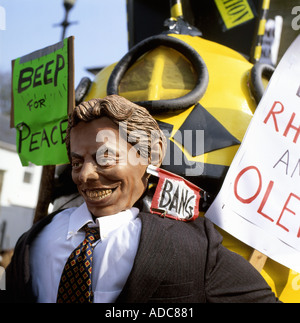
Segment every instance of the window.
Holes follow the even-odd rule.
[[[32,181],[33,174],[30,172],[25,171],[24,173],[23,182],[26,183],[30,184]]]
[[[34,169],[34,165],[32,163],[28,163],[30,164],[26,167],[26,169],[24,173],[23,182],[27,184],[31,184],[33,180]]]

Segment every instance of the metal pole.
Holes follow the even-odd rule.
[[[171,16],[171,17],[175,19],[179,18],[183,18],[183,13],[182,4],[181,0],[170,0]]]
[[[68,22],[69,10],[71,10],[66,8],[65,13],[65,17],[62,23],[61,24],[62,28],[63,27],[61,40],[63,41],[65,37],[67,27],[71,24]]]
[[[78,23],[77,21],[73,22],[70,22],[68,21],[70,9],[71,10],[75,4],[76,0],[64,0],[63,7],[64,5],[65,11],[65,15],[64,19],[61,23],[53,25],[56,27],[60,27],[61,26],[63,27],[61,40],[65,40],[64,39],[66,35],[66,31],[69,26],[73,24],[77,24]]]
[[[259,61],[261,57],[262,51],[262,43],[263,37],[265,33],[265,29],[267,18],[268,13],[270,6],[270,1],[272,0],[263,0],[260,14],[260,18],[257,29],[256,38],[255,42],[254,47],[252,50],[252,52],[250,60],[253,64]]]

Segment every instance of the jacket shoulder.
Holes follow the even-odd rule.
[[[142,219],[143,226],[160,227],[167,236],[169,242],[174,244],[178,250],[192,257],[196,254],[202,254],[203,257],[206,257],[207,253],[219,248],[222,242],[223,238],[215,228],[211,221],[203,217],[198,217],[193,221],[187,222],[171,219],[166,217],[164,218],[155,214],[145,213],[140,213],[141,221]]]
[[[192,221],[186,221],[188,222],[168,218],[166,217],[162,217],[158,215],[145,212],[141,212],[140,216],[145,224],[147,226],[149,222],[153,222],[157,225],[163,226],[167,230],[170,232],[178,232],[181,236],[185,235],[189,235],[191,237],[195,236],[203,239],[214,240],[218,243],[222,243],[222,237],[219,233],[215,228],[212,222],[208,219],[204,217],[199,217]]]
[[[29,253],[31,243],[42,230],[46,226],[51,222],[55,215],[61,212],[63,210],[59,210],[48,215],[32,225],[32,227],[19,238],[14,249],[14,253],[11,262],[6,269],[6,288],[8,296],[10,302],[34,302],[35,300],[31,290],[31,278],[30,274]]]

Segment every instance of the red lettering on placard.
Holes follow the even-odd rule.
[[[276,223],[276,224],[282,228],[286,231],[289,232],[289,229],[287,228],[283,225],[280,222],[285,211],[286,211],[294,215],[296,215],[296,213],[292,210],[288,208],[288,204],[289,204],[292,197],[295,198],[297,198],[300,202],[300,197],[292,193],[291,193],[288,198],[283,208],[279,218],[278,219]],[[300,231],[299,229],[297,237],[299,238],[300,236]]]
[[[260,172],[258,168],[254,166],[251,166],[247,167],[240,172],[236,178],[234,185],[234,193],[237,199],[241,202],[245,204],[249,204],[257,198],[257,197],[260,193],[262,186],[262,177]],[[238,188],[237,190],[238,183],[240,179],[247,171],[252,170],[252,169],[256,171],[258,175],[259,179],[259,183],[258,188],[255,194],[251,197],[247,199],[242,198],[238,193]]]
[[[234,183],[234,195],[241,203],[246,204],[251,204],[254,200],[258,198],[262,190],[263,183],[263,179],[260,171],[257,167],[253,166],[248,166],[240,171],[237,176]],[[272,206],[274,202],[274,197],[273,200],[271,194],[273,190],[276,192],[275,185],[274,181],[270,180],[259,206],[256,212],[261,215],[269,221],[273,223],[281,228],[287,232],[290,232],[289,228],[286,227],[283,223],[282,218],[287,216],[288,213],[295,215],[298,215],[300,223],[300,213],[297,214],[294,210],[292,210],[290,205],[292,199],[296,199],[300,201],[300,196],[293,193],[290,193],[279,215],[280,209],[277,212],[277,208],[269,208],[272,212],[272,214],[266,214],[265,208],[267,204]],[[238,184],[241,179],[247,172],[252,170],[254,170],[258,178],[257,185],[257,189],[254,195],[252,192],[250,196],[246,198],[241,196],[238,190]],[[297,238],[300,238],[300,226],[297,234]],[[253,181],[250,182],[253,184]]]
[[[288,124],[284,133],[284,135],[286,138],[288,134],[290,129],[292,129],[296,130],[296,132],[293,142],[296,143],[297,143],[298,137],[299,139],[300,131],[300,124],[298,127],[293,125],[293,122],[295,118],[296,114],[294,113],[293,113],[291,118]]]
[[[275,101],[270,111],[264,121],[264,122],[266,125],[271,116],[273,117],[274,125],[275,125],[275,129],[278,133],[279,131],[279,129],[276,117],[277,114],[281,114],[284,110],[284,107],[282,103],[278,101]],[[275,110],[275,109],[277,105],[280,105],[280,110],[276,111]]]
[[[273,188],[274,184],[273,180],[272,182],[271,180],[268,186],[265,194],[261,203],[257,212],[272,222],[274,222],[274,220],[270,217],[264,213],[262,212],[265,205]]]

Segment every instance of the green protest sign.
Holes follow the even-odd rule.
[[[54,165],[68,163],[67,151],[65,145],[65,141],[68,111],[72,110],[74,103],[74,78],[73,45],[74,37],[70,37],[61,42],[37,51],[17,59],[12,62],[12,111],[11,126],[15,127],[17,131],[16,143],[19,156],[23,166],[27,166],[29,162],[39,165]]]

